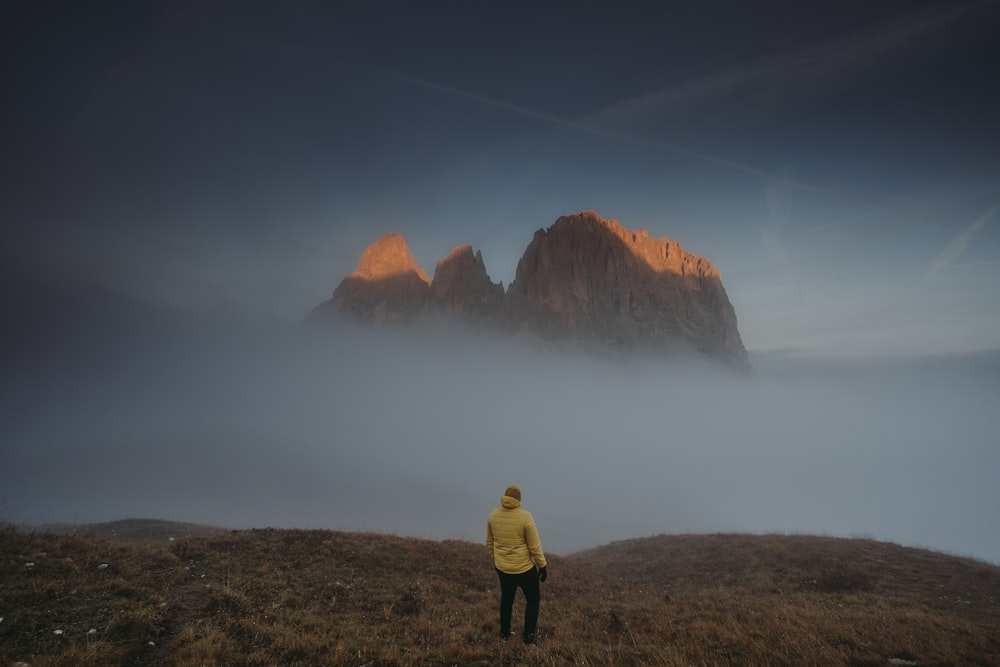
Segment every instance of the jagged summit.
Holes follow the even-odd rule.
[[[434,311],[511,333],[525,331],[551,341],[575,341],[607,347],[646,347],[670,353],[682,348],[692,349],[744,370],[750,366],[737,329],[735,313],[723,287],[719,271],[709,260],[685,251],[676,240],[651,238],[645,230],[629,231],[616,220],[605,219],[591,210],[559,218],[550,228],[538,230],[519,261],[514,279],[507,290],[489,278],[482,256],[468,245],[458,246],[437,264],[433,281],[419,268],[400,234],[386,234],[364,252],[356,271],[345,278],[330,300],[317,307],[315,313],[346,313],[374,323],[406,323]]]
[[[433,300],[436,307],[446,312],[475,318],[489,316],[495,313],[503,304],[505,292],[501,283],[493,283],[488,275],[480,251],[473,254],[471,245],[465,244],[454,249],[442,260],[437,262],[433,281],[431,285]]]
[[[545,231],[546,235],[577,234],[589,235],[602,230],[621,241],[635,256],[648,264],[653,271],[683,275],[695,275],[721,279],[719,272],[713,264],[706,259],[694,254],[684,251],[677,241],[664,238],[656,239],[649,236],[646,230],[631,231],[626,229],[616,220],[603,218],[591,209],[574,215],[560,217],[552,227]]]
[[[348,275],[336,289],[331,299],[317,308],[318,313],[331,312],[347,313],[361,319],[377,323],[405,323],[420,316],[431,301],[431,282],[411,254],[403,236],[397,232],[384,235],[363,253],[356,271]]]
[[[378,280],[393,276],[414,273],[424,282],[430,286],[431,281],[412,255],[402,234],[396,233],[387,233],[366,249],[359,261],[357,269],[349,277],[367,280]]]

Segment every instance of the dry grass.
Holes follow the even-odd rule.
[[[206,525],[162,520],[138,519],[124,519],[102,523],[78,525],[74,524],[50,524],[41,526],[40,530],[67,535],[87,535],[99,537],[115,542],[159,541],[166,540],[171,537],[206,536],[226,532],[225,529]]]
[[[797,536],[666,536],[621,542],[567,557],[551,556],[549,581],[544,584],[539,649],[496,644],[498,586],[484,547],[472,543],[325,531],[259,530],[186,537],[173,542],[112,543],[97,537],[0,531],[0,665],[234,665],[886,665],[893,658],[922,664],[1000,665],[1000,568],[971,560],[871,541]],[[515,608],[515,630],[519,627],[520,599]]]

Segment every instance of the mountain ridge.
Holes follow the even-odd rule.
[[[708,259],[685,251],[676,240],[652,237],[644,230],[628,230],[616,220],[606,219],[591,210],[558,218],[552,226],[537,230],[518,262],[515,277],[506,290],[490,278],[480,253],[467,244],[458,246],[437,262],[433,279],[429,280],[398,233],[386,234],[364,251],[357,270],[343,279],[331,298],[315,307],[312,316],[317,319],[329,314],[344,314],[379,325],[408,324],[429,314],[443,314],[511,334],[526,331],[548,341],[572,341],[609,348],[652,348],[670,355],[688,348],[742,370],[749,370],[749,361],[738,330],[735,311],[728,298],[718,269]]]

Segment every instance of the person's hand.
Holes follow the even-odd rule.
[[[539,571],[539,581],[542,582],[546,581],[547,577],[547,567],[542,567]]]

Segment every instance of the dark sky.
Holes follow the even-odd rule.
[[[2,11],[4,94],[2,211],[5,263],[23,280],[82,281],[155,307],[228,311],[293,320],[327,297],[368,245],[385,232],[402,231],[427,272],[453,247],[468,242],[481,249],[492,277],[507,283],[534,229],[586,208],[680,243],[720,267],[750,350],[799,348],[822,355],[898,353],[902,330],[907,354],[981,350],[998,345],[999,241],[994,208],[1000,200],[1000,110],[997,2],[907,2],[872,3],[671,3],[655,11],[648,4],[464,2],[5,3]]]
[[[0,520],[107,520],[132,513],[242,525],[320,525],[479,539],[480,518],[506,484],[521,481],[557,551],[658,531],[767,530],[867,534],[1000,560],[996,483],[1000,367],[1000,1],[963,1],[607,3],[569,2],[14,2],[0,4],[0,306],[3,310]],[[661,376],[653,365],[634,375],[560,353],[523,355],[479,341],[458,352],[354,332],[318,349],[288,333],[354,269],[363,249],[387,232],[402,232],[424,270],[464,242],[481,250],[490,276],[507,284],[534,230],[588,208],[708,258],[720,269],[760,385]]]

